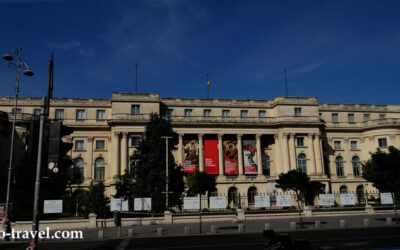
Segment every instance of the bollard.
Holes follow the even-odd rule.
[[[365,218],[364,217],[363,222],[364,227],[368,227],[370,223],[370,222],[369,218]]]
[[[162,233],[163,229],[159,227],[158,229],[157,227],[157,236],[160,237],[162,236]]]
[[[270,223],[265,223],[264,230],[270,230]]]
[[[346,226],[346,221],[344,220],[339,220],[340,224],[340,228],[345,228]]]
[[[98,233],[98,239],[100,239],[100,240],[104,238],[104,231],[103,230],[99,230]]]
[[[211,233],[213,234],[217,233],[217,229],[216,225],[211,225]]]
[[[321,228],[321,224],[320,221],[315,221],[315,229],[320,229]]]
[[[386,225],[391,225],[392,223],[392,218],[391,217],[387,217],[386,220]]]
[[[295,230],[296,228],[296,222],[290,222],[290,228],[291,230]]]
[[[239,233],[240,232],[244,232],[244,224],[240,223],[238,226]]]
[[[129,228],[128,231],[128,238],[133,238],[133,228]]]
[[[190,233],[190,227],[189,226],[185,226],[184,229],[184,233],[185,235],[189,235]]]

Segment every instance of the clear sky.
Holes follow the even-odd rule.
[[[210,98],[270,99],[285,94],[283,67],[287,67],[289,96],[315,96],[321,102],[340,103],[400,104],[400,1],[340,0],[330,1],[244,0],[79,0],[0,0],[0,54],[17,47],[23,48],[23,60],[31,66],[36,75],[31,78],[21,76],[21,96],[41,96],[46,94],[47,69],[51,51],[55,53],[55,97],[85,97],[110,98],[112,92],[133,92],[135,87],[135,63],[139,65],[139,92],[155,92],[164,97],[207,97],[206,72],[210,73]],[[0,96],[14,96],[15,70],[2,65],[0,69]]]

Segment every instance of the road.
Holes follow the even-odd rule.
[[[245,249],[260,250],[264,249],[266,242],[266,238],[260,233],[240,233],[221,235],[223,234],[191,236],[171,237],[149,238],[125,239],[98,240],[96,241],[77,241],[79,240],[59,242],[54,241],[44,242],[40,243],[40,249],[50,250],[70,250],[74,249],[79,250],[95,250],[99,249],[110,250],[159,250],[184,249],[195,250],[199,249],[216,250],[234,250]],[[396,226],[391,226],[387,227],[361,228],[355,229],[313,230],[285,232],[291,236],[292,240],[305,239],[309,239],[312,249],[318,249],[323,246],[331,246],[337,249],[366,249],[389,248],[395,248],[400,249],[400,227]],[[25,249],[28,243],[1,243],[0,250],[4,250]]]

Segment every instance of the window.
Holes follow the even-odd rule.
[[[104,150],[105,148],[105,141],[103,140],[96,140],[96,142],[95,149],[98,150]]]
[[[354,118],[354,114],[348,114],[348,122],[350,123],[354,123],[355,122]]]
[[[189,117],[193,115],[193,110],[191,109],[185,109],[184,111],[184,115],[185,117]]]
[[[241,110],[240,114],[241,118],[245,118],[248,117],[248,110]]]
[[[297,116],[297,117],[302,115],[302,109],[300,108],[294,108],[294,115]]]
[[[104,180],[105,164],[105,162],[103,158],[100,157],[95,160],[95,174],[94,179],[97,180]]]
[[[349,192],[348,191],[347,186],[344,185],[340,187],[339,191],[341,194],[345,194]]]
[[[64,119],[64,109],[56,109],[55,112],[55,119]]]
[[[339,176],[344,176],[344,165],[343,158],[341,156],[337,156],[339,157],[336,157],[335,161],[336,167],[336,175]]]
[[[41,112],[41,109],[34,109],[34,115],[39,116]]]
[[[351,148],[351,150],[357,150],[357,141],[352,141],[350,142]]]
[[[140,113],[140,105],[131,105],[131,114],[135,115],[139,115]]]
[[[297,164],[298,169],[303,173],[307,174],[306,161],[306,155],[302,153],[298,155]]]
[[[341,150],[341,141],[334,141],[334,149],[337,150]]]
[[[264,110],[259,110],[258,114],[259,112],[259,115],[260,118],[265,118],[266,116],[266,111]]]
[[[73,180],[83,180],[84,178],[84,160],[80,157],[79,157],[74,160],[73,176]]]
[[[173,109],[166,109],[165,112],[165,116],[172,116],[173,114]]]
[[[379,119],[381,119],[381,120],[386,118],[386,115],[384,114],[379,114]]]
[[[296,137],[296,143],[298,147],[303,147],[304,145],[304,137]]]
[[[248,204],[250,205],[254,205],[254,197],[256,196],[257,192],[257,188],[253,186],[249,188],[248,191],[247,195],[248,197]]]
[[[141,137],[139,136],[135,136],[131,137],[131,145],[132,147],[136,147],[139,146],[139,145],[141,141]]]
[[[387,139],[385,138],[380,138],[379,137],[378,142],[379,147],[387,147]]]
[[[264,175],[269,176],[270,174],[270,159],[268,155],[262,155],[262,171]]]
[[[105,114],[105,110],[97,110],[96,117],[97,120],[104,120],[106,119]]]
[[[22,113],[22,109],[21,108],[17,108],[16,111],[17,115],[18,114]],[[14,107],[12,110],[12,113],[14,113]]]
[[[353,175],[356,176],[360,176],[361,174],[361,169],[359,157],[355,156],[352,159]]]
[[[338,113],[332,113],[332,122],[335,123],[339,122],[338,115]]]
[[[84,150],[84,140],[75,140],[75,150]]]
[[[203,112],[203,116],[206,117],[210,117],[211,115],[211,109],[204,109]]]
[[[363,118],[364,116],[364,121],[369,121],[370,119],[370,114],[364,114]]]
[[[222,116],[225,117],[229,117],[230,115],[230,110],[222,110]]]
[[[79,110],[81,109],[77,110],[76,111],[76,120],[84,120],[85,118],[85,110]]]

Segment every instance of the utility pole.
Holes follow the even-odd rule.
[[[166,196],[166,211],[169,210],[169,203],[168,199],[169,193],[169,178],[168,171],[169,173],[168,166],[168,139],[172,139],[172,137],[170,136],[162,136],[161,138],[166,140],[166,192],[165,190]]]

